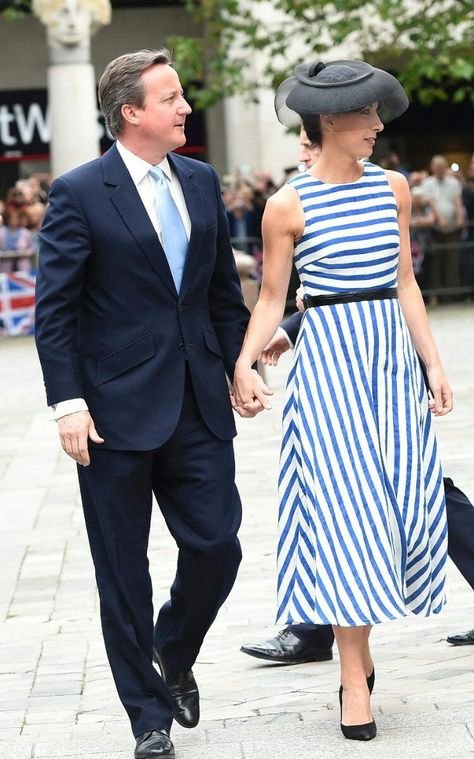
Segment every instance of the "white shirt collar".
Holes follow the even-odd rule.
[[[138,186],[147,174],[153,165],[149,163],[135,154],[127,148],[117,139],[116,143],[117,149],[128,170],[135,185]],[[162,162],[158,166],[162,170],[169,181],[172,181],[172,173],[168,159],[166,155]]]

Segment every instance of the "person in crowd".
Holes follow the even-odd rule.
[[[171,759],[176,755],[169,734],[173,718],[186,728],[199,722],[199,693],[192,669],[206,633],[234,583],[241,556],[237,533],[241,518],[241,504],[234,480],[233,440],[235,427],[226,378],[232,375],[248,321],[233,257],[217,174],[209,165],[171,152],[185,143],[186,116],[191,112],[167,50],[127,53],[108,64],[99,82],[99,99],[115,144],[103,156],[54,180],[40,237],[40,261],[37,285],[36,338],[49,404],[53,408],[63,449],[77,462],[82,501],[99,591],[104,641],[118,693],[129,716],[136,740],[135,759]],[[152,590],[147,554],[153,492],[179,549],[177,572],[169,597],[153,626]],[[241,414],[248,417],[259,409],[257,404]],[[161,676],[152,664],[155,657]]]
[[[33,248],[37,253],[38,249],[38,236],[46,210],[46,205],[36,196],[32,203],[24,210],[28,228],[30,230]]]
[[[252,315],[234,375],[233,396],[236,409],[251,409],[256,402],[268,409],[268,390],[252,366],[282,319],[293,254],[304,287],[306,311],[289,379],[285,406],[280,481],[279,601],[278,622],[332,624],[341,660],[341,730],[348,739],[372,740],[377,731],[369,703],[375,674],[368,641],[372,625],[412,613],[427,616],[439,613],[443,607],[447,540],[444,489],[430,412],[440,417],[452,409],[452,394],[430,332],[423,301],[412,270],[409,240],[410,191],[405,176],[367,163],[383,124],[381,118],[401,114],[409,104],[401,85],[390,74],[359,61],[301,64],[276,93],[276,111],[283,124],[289,110],[299,114],[309,140],[322,142],[321,155],[311,170],[292,180],[268,201],[263,224],[265,267],[260,297]],[[429,403],[415,347],[427,366],[434,399]]]
[[[46,205],[48,192],[47,185],[44,180],[41,180],[38,176],[33,174],[28,178],[28,182],[31,188],[33,195],[33,202],[39,202]]]
[[[227,218],[229,226],[230,236],[237,248],[247,253],[252,253],[255,238],[259,236],[259,230],[257,224],[257,216],[253,204],[253,194],[251,188],[247,185],[243,185],[232,194],[234,195],[226,207]]]
[[[427,177],[420,185],[426,197],[431,198],[436,214],[436,224],[433,230],[433,245],[428,277],[430,288],[434,290],[441,290],[445,288],[456,289],[459,285],[459,244],[461,237],[461,232],[465,223],[465,214],[462,202],[462,188],[458,179],[449,174],[448,162],[443,155],[434,155],[430,162],[431,176]]]
[[[245,167],[245,173],[237,169],[232,178],[232,182],[226,189],[224,193],[224,203],[226,211],[230,234],[233,244],[236,248],[257,258],[261,258],[260,229],[262,215],[267,196],[266,191],[267,186],[265,180],[257,181],[257,189],[254,183],[258,176],[252,173]]]
[[[401,173],[408,179],[410,175],[409,171],[406,167],[402,165],[398,154],[395,150],[391,150],[385,157],[381,159],[380,164],[384,169],[392,170]]]
[[[26,225],[28,223],[26,215],[22,208],[11,205],[3,211],[3,226],[0,226],[0,271],[5,273],[17,271],[30,271],[32,267],[32,262],[31,258],[34,252],[34,248],[32,235]]]
[[[411,189],[412,188],[420,186],[424,180],[428,177],[428,172],[421,170],[417,170],[412,172],[411,172],[408,178],[408,182]]]
[[[410,242],[413,268],[414,274],[421,287],[422,281],[423,263],[426,257],[430,254],[431,236],[431,231],[436,219],[436,215],[431,201],[424,195],[423,190],[419,185],[411,188]]]
[[[26,213],[28,206],[28,202],[24,194],[23,190],[19,187],[14,186],[8,189],[6,194],[5,205],[6,208],[14,207],[15,208]]]
[[[467,226],[464,232],[463,241],[463,249],[461,259],[461,278],[464,285],[470,288],[470,296],[474,298],[474,155],[473,155],[466,173],[465,181],[462,191],[462,200],[466,212]]]

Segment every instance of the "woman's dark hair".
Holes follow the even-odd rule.
[[[305,114],[301,116],[302,124],[308,138],[312,145],[321,147],[322,143],[322,133],[320,115],[318,114]]]

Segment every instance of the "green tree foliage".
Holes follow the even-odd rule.
[[[14,20],[23,16],[31,11],[31,0],[0,0],[0,13],[9,20]]]
[[[202,33],[198,38],[175,36],[168,40],[183,81],[192,87],[192,82],[201,81],[206,86],[194,87],[193,95],[197,104],[203,107],[213,104],[226,95],[242,93],[254,98],[256,90],[252,62],[255,51],[263,51],[265,61],[259,83],[275,87],[291,72],[294,65],[308,58],[334,57],[333,50],[340,45],[348,46],[352,57],[361,57],[371,63],[385,67],[397,73],[410,95],[416,95],[423,104],[430,104],[433,100],[452,98],[457,103],[469,97],[474,103],[474,61],[472,53],[474,38],[474,2],[468,0],[304,0],[184,0],[184,4]],[[268,21],[268,7],[273,9],[272,18]]]
[[[325,0],[179,0],[192,16],[200,35],[195,37],[173,36],[166,41],[172,51],[183,82],[199,107],[207,107],[232,94],[245,93],[253,99],[258,88],[252,60],[256,51],[263,51],[265,62],[258,75],[258,84],[275,87],[290,73],[296,64],[310,57],[334,57],[333,49],[340,45],[348,46],[352,57],[358,57],[396,72],[410,95],[416,95],[422,103],[429,104],[437,99],[452,99],[457,103],[469,98],[474,103],[474,61],[472,50],[474,39],[474,0]],[[22,15],[31,8],[31,0],[0,0],[0,12],[12,19]]]

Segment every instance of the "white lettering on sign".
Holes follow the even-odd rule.
[[[32,142],[35,130],[36,128],[42,142],[47,143],[50,141],[51,129],[50,117],[48,108],[44,114],[38,103],[31,103],[25,113],[24,107],[20,104],[13,105],[13,109],[15,116],[20,139],[23,144],[29,144]]]
[[[0,141],[5,145],[11,146],[16,144],[17,142],[16,138],[11,135],[10,130],[10,124],[15,121],[15,117],[9,111],[7,105],[2,105],[0,108]]]
[[[51,119],[50,110],[43,104],[34,100],[30,102],[18,102],[2,103],[0,94],[0,155],[14,156],[17,149],[19,156],[32,145],[34,150],[40,151],[44,149],[48,150],[51,139]],[[100,141],[106,136],[110,141],[114,141],[105,125],[104,116],[97,107],[97,130]]]

